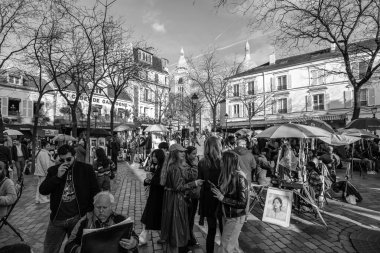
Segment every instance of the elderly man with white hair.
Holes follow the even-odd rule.
[[[103,228],[108,227],[121,222],[127,219],[122,215],[114,213],[112,209],[112,205],[114,204],[114,196],[110,192],[106,191],[102,191],[94,196],[94,209],[92,212],[88,212],[85,216],[81,218],[75,226],[65,246],[65,253],[81,253],[81,244],[83,232],[83,229],[88,229]],[[119,241],[119,245],[125,250],[122,252],[138,252],[138,243],[139,243],[137,234],[133,230],[130,239],[123,238]]]

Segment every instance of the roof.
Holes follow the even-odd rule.
[[[168,74],[168,73],[164,68],[162,64],[162,59],[147,51],[141,48],[134,48],[133,51],[135,59],[135,61],[141,63],[141,64],[144,68],[151,69],[155,71],[163,73]],[[141,50],[152,55],[152,64],[149,64],[139,60],[138,57],[138,50]]]
[[[118,97],[117,99],[119,100],[123,100],[132,102],[133,101],[129,94],[127,92],[123,91],[122,91]],[[114,89],[110,87],[106,88],[108,89],[108,95],[110,98],[114,98]]]
[[[275,61],[275,64],[269,64],[269,62],[259,66],[237,74],[230,77],[227,79],[231,79],[270,71],[281,69],[292,66],[300,65],[305,63],[318,61],[341,57],[341,53],[336,49],[335,51],[331,51],[331,48],[326,48],[321,50],[320,50],[298,55],[280,59]],[[366,48],[374,48],[376,44],[375,39],[371,39],[367,40],[361,41],[349,44],[352,51],[356,49],[365,47]]]
[[[10,68],[6,69],[3,69],[0,73],[0,85],[19,89],[23,89],[32,90],[38,92],[38,87],[40,86],[39,82],[40,78],[39,77],[35,75],[31,75],[27,74],[23,71],[16,68]],[[23,77],[23,81],[22,85],[19,85],[7,82],[7,75],[8,73],[11,77],[13,75],[17,77]],[[46,85],[47,81],[43,78],[42,81],[41,88]],[[52,90],[51,86],[47,85],[44,89],[44,91]],[[35,83],[36,81],[37,85]]]

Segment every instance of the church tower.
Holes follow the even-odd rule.
[[[174,72],[174,89],[173,89],[175,94],[182,94],[182,96],[186,95],[184,93],[186,89],[187,91],[189,87],[188,80],[187,75],[188,77],[188,65],[184,54],[184,50],[185,49],[181,48],[179,60]]]
[[[243,60],[239,65],[237,69],[236,74],[238,74],[244,72],[257,66],[257,64],[251,59],[250,46],[248,40],[247,41],[245,47],[245,55]]]

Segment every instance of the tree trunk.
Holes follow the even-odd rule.
[[[39,115],[38,111],[36,115],[34,115],[33,129],[32,132],[32,154],[31,159],[32,157],[31,166],[31,172],[34,172],[35,170],[35,166],[36,152],[35,152],[37,148],[37,132],[39,116]],[[39,99],[38,97],[37,102],[36,108],[40,108],[41,101],[42,97],[40,93]]]
[[[91,94],[89,98],[89,102],[87,115],[86,120],[86,141],[87,145],[86,146],[86,159],[87,163],[91,164],[90,150],[91,146],[90,140],[91,122],[91,116],[92,100],[93,94]]]
[[[212,107],[212,112],[213,116],[212,114],[213,122],[213,128],[215,132],[216,130],[216,108],[217,110],[216,106],[214,107]]]
[[[249,125],[249,129],[252,130],[252,120],[250,116],[248,117]]]
[[[72,127],[72,136],[75,138],[77,138],[77,130],[78,126],[77,115],[76,113],[72,113],[72,123],[71,121]]]
[[[111,100],[111,104],[110,119],[110,126],[111,134],[113,134],[114,124],[114,112],[116,100],[116,97],[112,102]]]
[[[361,105],[360,104],[360,88],[354,88],[353,92],[354,102],[353,114],[351,120],[355,120],[355,119],[359,118],[360,114]]]

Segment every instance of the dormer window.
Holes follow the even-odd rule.
[[[98,87],[96,87],[94,91],[94,94],[102,95],[102,89]]]
[[[21,85],[21,80],[20,76],[10,75],[9,76],[9,83],[19,85]]]
[[[141,61],[145,62],[149,64],[152,64],[152,58],[153,58],[152,54],[146,52],[141,50],[139,50],[138,53],[138,59]]]

